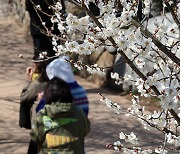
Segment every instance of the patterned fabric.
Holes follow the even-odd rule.
[[[71,90],[72,96],[73,94],[74,99],[73,103],[78,107],[81,107],[79,108],[83,109],[84,112],[87,117],[89,110],[89,102],[87,96],[86,90],[75,81],[76,82],[68,83],[68,84]]]
[[[61,118],[53,120],[49,117],[47,116],[43,116],[43,122],[45,131],[49,131],[48,130],[56,128],[64,125],[69,124],[69,123],[78,121],[78,119],[70,118]]]
[[[70,118],[61,118],[53,120],[49,117],[47,116],[43,116],[44,131],[48,132],[52,129],[54,129],[68,124],[74,122],[78,121],[78,119]],[[68,144],[68,143],[76,141],[78,138],[67,136],[54,135],[50,133],[47,133],[46,136],[47,147],[49,148],[56,147],[61,145]]]
[[[49,148],[58,147],[58,146],[70,143],[75,141],[79,138],[70,137],[66,136],[61,136],[49,134],[46,134],[47,147]]]

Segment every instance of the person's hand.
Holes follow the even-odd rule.
[[[42,92],[38,93],[37,101],[40,102],[43,98],[44,94],[43,90]]]
[[[32,76],[34,72],[34,68],[32,67],[27,67],[26,71],[27,77],[29,81],[32,81]]]

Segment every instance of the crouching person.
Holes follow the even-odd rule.
[[[32,140],[38,143],[39,153],[50,154],[84,154],[84,140],[85,136],[89,133],[90,129],[90,123],[82,110],[73,104],[73,97],[69,88],[68,84],[63,80],[59,78],[55,77],[50,80],[48,84],[44,94],[45,98],[45,105],[43,109],[38,112],[35,120],[32,125],[31,136]]]

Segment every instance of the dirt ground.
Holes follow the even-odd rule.
[[[28,143],[30,139],[28,130],[19,127],[18,123],[19,115],[19,98],[22,87],[26,79],[25,70],[27,66],[31,65],[31,62],[21,59],[16,55],[22,53],[25,57],[30,58],[32,57],[33,48],[31,39],[26,39],[26,34],[23,29],[13,22],[0,19],[0,68],[0,112],[0,154],[26,154]],[[110,92],[105,89],[101,89],[92,83],[89,82],[82,78],[76,77],[78,82],[85,87],[88,93],[88,97],[90,102],[90,107],[89,118],[91,122],[91,131],[86,140],[85,148],[87,154],[112,154],[116,152],[106,148],[106,144],[111,143],[118,140],[118,136],[121,131],[127,133],[134,132],[135,134],[140,136],[140,139],[148,141],[152,141],[152,139],[158,141],[161,135],[158,135],[153,132],[146,132],[138,120],[130,117],[126,117],[123,115],[117,115],[112,112],[106,108],[105,104],[104,104],[98,100],[101,98],[97,93],[101,93],[119,104],[124,108],[130,107],[130,101],[124,97],[121,96],[117,93]],[[151,144],[144,142],[141,146],[152,146]]]

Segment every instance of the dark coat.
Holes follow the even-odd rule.
[[[26,9],[29,13],[30,17],[30,26],[31,34],[34,35],[38,34],[42,34],[41,30],[45,30],[44,26],[42,24],[41,20],[46,23],[46,26],[49,30],[52,25],[51,21],[50,20],[50,16],[47,15],[53,15],[53,13],[52,9],[48,9],[49,5],[53,5],[53,0],[46,0],[48,1],[42,0],[27,0],[25,1]],[[35,9],[37,5],[39,5],[42,11]]]

